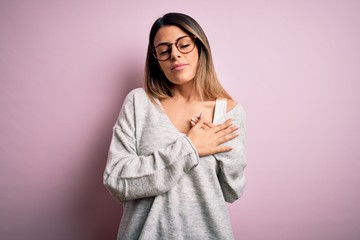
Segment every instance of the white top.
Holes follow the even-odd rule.
[[[223,116],[226,114],[227,106],[227,99],[223,98],[225,99],[217,99],[216,102],[214,116],[213,122],[215,123],[216,122]]]

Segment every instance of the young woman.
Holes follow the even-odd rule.
[[[179,13],[169,13],[155,21],[151,28],[145,70],[145,88],[135,89],[128,94],[124,102],[118,119],[113,129],[113,135],[104,176],[104,184],[115,198],[122,202],[124,210],[117,239],[234,239],[225,202],[233,202],[242,195],[245,183],[244,170],[246,163],[244,152],[245,130],[245,114],[243,108],[232,100],[220,84],[215,73],[209,44],[206,36],[199,24],[192,17]]]

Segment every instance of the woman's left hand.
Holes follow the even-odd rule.
[[[202,113],[200,113],[200,114],[193,117],[191,117],[190,122],[192,127],[193,127],[197,124],[200,119],[204,117]],[[204,119],[204,123],[202,127],[202,128],[206,130],[206,129],[213,128],[215,125],[206,119]]]

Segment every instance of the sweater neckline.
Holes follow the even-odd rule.
[[[160,109],[161,114],[162,114],[170,126],[179,134],[183,136],[187,135],[186,134],[178,130],[172,122],[169,117],[166,113],[159,99],[158,98],[154,98],[155,101],[158,105],[159,106],[158,109]],[[221,117],[217,120],[225,118],[230,114],[237,108],[239,104],[237,103],[234,107],[227,112]],[[216,101],[215,109],[218,102],[218,101]],[[214,122],[214,119],[213,120]]]

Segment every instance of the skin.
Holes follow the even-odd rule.
[[[196,69],[198,62],[198,51],[197,47],[191,52],[187,54],[182,54],[173,44],[172,49],[172,53],[170,59],[166,61],[158,61],[161,68],[168,80],[176,85],[180,85],[183,89],[186,85],[187,86],[192,89],[191,83],[196,73]],[[155,36],[154,43],[155,47],[161,43],[173,43],[180,37],[189,35],[183,31],[179,28],[175,26],[166,26],[159,29]],[[173,67],[179,64],[184,64],[185,66],[178,70],[174,69]]]
[[[193,87],[193,83],[196,72],[198,61],[198,51],[197,47],[191,52],[187,54],[183,54],[173,45],[170,59],[163,61],[158,61],[160,67],[169,81],[174,84],[174,96],[161,100],[161,104],[169,119],[178,131],[186,134],[191,141],[198,152],[199,156],[204,156],[221,152],[229,151],[233,148],[226,146],[219,146],[238,136],[237,131],[238,127],[233,125],[231,118],[222,124],[216,125],[210,123],[213,118],[215,105],[215,101],[202,101]],[[154,40],[154,47],[161,43],[174,43],[180,37],[189,35],[176,26],[164,26],[157,31]],[[228,101],[228,108],[232,108],[237,104],[232,101]]]

